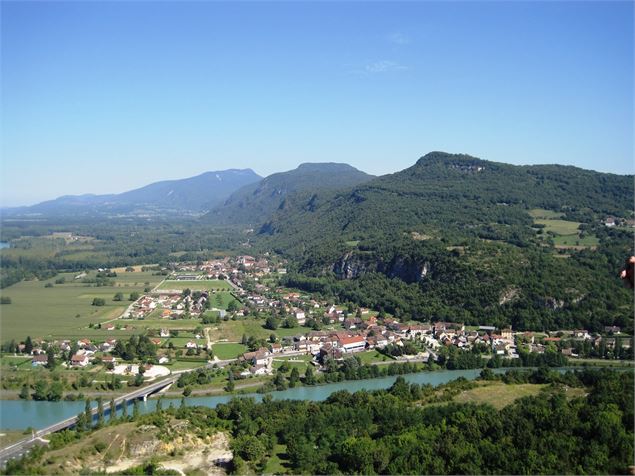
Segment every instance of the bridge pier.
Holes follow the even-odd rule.
[[[143,397],[143,401],[146,402],[147,400],[148,395],[146,393]]]

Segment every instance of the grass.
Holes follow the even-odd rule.
[[[274,331],[264,328],[265,319],[260,319],[248,318],[246,319],[222,321],[210,329],[210,333],[212,340],[217,341],[221,340],[236,341],[241,341],[243,334],[257,338],[268,339],[271,334],[275,334],[279,338],[293,336],[300,334],[305,334],[311,331],[311,328],[300,326],[289,329],[280,327]]]
[[[237,343],[217,343],[212,345],[212,349],[214,356],[215,356],[222,360],[230,359],[235,358],[241,355],[247,351],[247,346]]]
[[[547,386],[543,384],[505,384],[501,382],[485,382],[470,390],[464,391],[454,398],[454,402],[463,403],[490,404],[499,410],[512,403],[516,400],[523,397],[537,395],[541,390]]]
[[[272,456],[268,460],[263,470],[263,474],[267,475],[280,474],[286,474],[288,469],[288,456],[286,453],[286,445],[276,444],[273,449]]]
[[[97,324],[118,317],[130,303],[126,301],[116,302],[112,300],[115,293],[122,292],[125,296],[134,291],[143,292],[145,282],[156,283],[161,279],[147,272],[121,274],[114,278],[114,286],[97,287],[74,280],[75,273],[61,273],[57,276],[45,281],[24,281],[13,285],[0,291],[2,296],[10,296],[13,304],[1,306],[2,318],[0,328],[3,340],[23,340],[28,336],[46,338],[103,338],[130,335],[131,331],[118,330],[90,329],[88,324]],[[105,299],[105,306],[92,306],[92,299],[98,297]],[[55,284],[55,280],[63,276],[67,281],[63,284]],[[50,289],[43,286],[48,283],[54,284]],[[135,326],[134,322],[125,322]]]
[[[585,235],[583,238],[576,234],[573,235],[565,235],[557,236],[553,238],[554,244],[555,246],[564,247],[574,247],[578,246],[582,247],[599,246],[599,239],[594,235]]]
[[[232,288],[230,284],[223,280],[193,280],[189,281],[179,280],[166,280],[160,284],[157,289],[162,290],[178,290],[191,289],[192,291],[217,290],[231,290]]]
[[[556,212],[549,210],[537,208],[536,209],[532,209],[528,212],[531,217],[535,219],[549,219],[547,220],[563,218],[563,213]]]
[[[9,446],[18,441],[29,436],[25,434],[23,430],[0,430],[0,448],[3,448]]]
[[[580,224],[579,222],[575,222],[557,219],[534,219],[535,223],[544,225],[545,232],[551,231],[558,235],[570,235],[577,234]]]
[[[581,238],[579,228],[581,223],[561,219],[563,214],[541,209],[534,209],[529,212],[536,224],[544,225],[544,232],[543,237],[546,237],[548,232],[554,233],[553,242],[555,247],[562,249],[582,249],[592,247],[596,247],[599,243],[599,239],[594,235],[585,235]]]
[[[388,357],[382,354],[375,350],[370,350],[372,351],[360,352],[355,354],[355,356],[358,356],[361,360],[363,364],[369,364],[375,362],[379,362],[393,360]]]
[[[167,364],[163,364],[173,372],[181,370],[187,370],[196,368],[201,367],[205,365],[205,361],[196,362],[190,361],[185,361],[175,360]]]
[[[213,308],[221,309],[226,310],[231,302],[235,301],[240,305],[240,301],[235,298],[231,292],[223,291],[218,291],[211,295],[210,299],[211,299],[210,303]]]

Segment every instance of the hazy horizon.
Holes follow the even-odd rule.
[[[251,168],[261,176],[293,169],[302,162],[344,162],[373,175],[392,173],[412,165],[423,154],[435,150],[469,154],[487,160],[517,164],[556,163],[618,174],[633,174],[633,4],[629,2],[451,2],[361,3],[85,2],[2,2],[2,153],[0,206],[29,205],[67,195],[120,193],[159,181],[189,177],[213,170]]]

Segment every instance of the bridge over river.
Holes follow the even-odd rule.
[[[29,452],[33,446],[46,444],[46,440],[42,439],[47,435],[73,427],[77,421],[77,416],[75,416],[56,423],[40,430],[33,432],[31,436],[19,441],[16,443],[0,450],[0,468],[4,468],[9,460],[14,458],[18,458]],[[145,400],[149,396],[158,392],[165,390],[178,380],[179,375],[173,375],[165,379],[153,383],[149,385],[114,399],[116,408],[118,409],[129,402],[137,399],[141,399]],[[92,414],[94,418],[98,412],[98,407],[92,409]],[[104,406],[104,413],[108,414],[110,410],[109,406]]]

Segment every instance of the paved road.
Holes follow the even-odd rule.
[[[77,416],[74,416],[37,431],[33,432],[31,436],[0,450],[0,468],[4,468],[8,460],[21,457],[29,452],[34,445],[42,445],[48,442],[42,438],[52,433],[66,429],[74,425],[77,420]],[[173,375],[165,379],[153,383],[145,387],[141,388],[115,399],[115,404],[117,407],[124,401],[130,401],[154,393],[167,387],[177,381],[180,375]],[[98,409],[95,407],[92,411],[93,416],[97,414]]]

